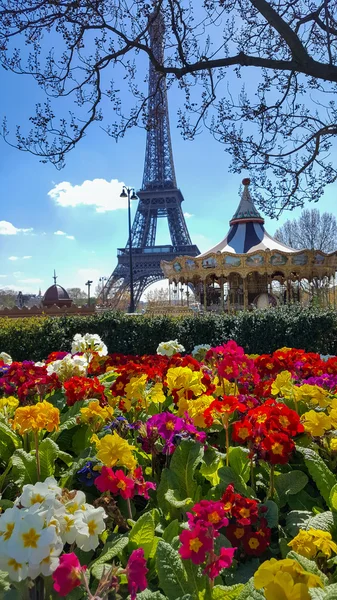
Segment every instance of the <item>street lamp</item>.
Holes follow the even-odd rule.
[[[132,250],[132,246],[131,223],[131,205],[130,200],[137,200],[138,198],[135,192],[134,188],[129,188],[124,185],[122,191],[120,195],[121,198],[126,198],[127,196],[128,202],[128,220],[129,242],[129,266],[130,288],[130,298],[129,313],[134,313],[135,311],[134,295],[133,282],[133,273]]]
[[[90,287],[93,282],[92,280],[88,280],[85,285],[88,287],[88,306],[90,306]]]
[[[107,281],[107,277],[103,276],[102,275],[99,279],[100,284],[101,282],[102,290],[102,299],[104,305],[104,292],[105,282]]]

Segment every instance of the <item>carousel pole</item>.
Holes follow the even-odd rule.
[[[207,301],[206,292],[207,290],[206,281],[205,279],[203,283],[204,297],[204,310],[207,311]]]
[[[243,283],[244,301],[244,310],[246,311],[248,308],[248,284],[247,277],[243,277],[242,279]]]

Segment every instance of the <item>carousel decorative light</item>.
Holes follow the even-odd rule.
[[[196,257],[180,256],[171,261],[161,261],[161,268],[170,283],[191,285],[205,310],[221,311],[246,310],[257,308],[265,308],[279,304],[298,302],[308,304],[316,297],[322,305],[336,305],[334,277],[337,269],[337,251],[329,254],[313,249],[296,250],[285,245],[268,234],[264,227],[264,220],[255,207],[249,191],[250,179],[246,178],[242,182],[244,187],[240,203],[230,222],[230,228],[224,239],[214,247]]]

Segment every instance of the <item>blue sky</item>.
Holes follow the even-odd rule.
[[[126,203],[118,198],[123,184],[139,189],[142,181],[146,136],[144,130],[133,128],[118,144],[95,124],[84,140],[68,155],[66,167],[59,171],[49,164],[41,164],[38,158],[12,148],[0,139],[1,212],[0,217],[0,286],[35,293],[41,286],[42,292],[51,284],[54,267],[59,277],[58,282],[65,287],[83,287],[88,278],[97,283],[100,276],[109,276],[117,264],[116,249],[125,246],[127,235],[127,218]],[[228,169],[230,160],[223,146],[214,140],[207,132],[203,132],[193,141],[184,141],[176,127],[176,110],[179,104],[179,97],[176,91],[169,94],[172,142],[177,181],[185,199],[183,206],[192,240],[203,252],[222,239],[228,230],[228,223],[238,204],[241,178],[250,175],[243,170],[242,175],[231,175]],[[0,105],[0,120],[6,114],[10,128],[14,133],[16,124],[21,123],[23,131],[29,130],[28,119],[34,112],[35,102],[41,98],[33,79],[1,70],[0,77],[2,93]],[[318,206],[321,211],[335,212],[336,184],[329,186]],[[266,228],[272,235],[281,223],[300,214],[298,210],[284,213],[278,221],[266,219]],[[157,243],[165,243],[169,240],[166,224],[163,220],[158,228]],[[60,110],[65,112],[71,108],[69,101],[62,100]]]

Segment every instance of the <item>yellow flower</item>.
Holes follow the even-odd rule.
[[[163,390],[163,386],[161,382],[159,382],[154,384],[152,388],[149,390],[148,397],[149,400],[157,404],[160,403],[158,404],[165,402],[166,398],[166,397]]]
[[[106,467],[125,466],[130,470],[134,470],[137,464],[132,452],[135,447],[128,444],[128,442],[122,438],[115,432],[113,434],[109,434],[100,439],[96,436],[93,436],[91,441],[95,442],[97,450],[97,457]]]
[[[296,552],[309,559],[315,557],[317,553],[317,547],[314,543],[313,536],[309,532],[300,529],[298,534],[294,538],[291,542],[287,543],[290,548]]]
[[[329,416],[331,421],[331,425],[333,429],[337,429],[337,408],[334,408],[330,411]]]
[[[321,412],[319,413],[313,410],[311,410],[302,415],[302,421],[306,432],[310,433],[313,436],[322,436],[325,432],[331,428],[331,420],[326,414]]]
[[[191,417],[193,421],[195,426],[202,428],[206,427],[204,416],[204,412],[210,405],[214,400],[213,396],[203,395],[196,399],[187,401],[187,414]],[[180,400],[179,405],[180,409],[180,407]]]
[[[12,413],[19,405],[19,400],[17,399],[13,396],[7,396],[9,397],[0,398],[0,410],[1,412],[5,412]]]
[[[80,409],[81,415],[81,421],[89,424],[94,423],[99,424],[99,423],[103,424],[108,420],[112,419],[114,415],[113,409],[109,406],[101,407],[98,399],[91,401],[88,406]]]
[[[285,370],[279,373],[273,383],[271,387],[271,393],[275,396],[280,395],[287,398],[291,396],[293,389],[293,384],[292,377],[290,372]]]
[[[60,420],[59,414],[60,414],[58,409],[45,400],[34,405],[17,408],[12,425],[13,429],[18,430],[21,436],[28,431],[32,431],[36,432],[40,430],[46,430],[50,432],[58,429]]]
[[[302,401],[309,404],[323,408],[329,405],[327,398],[328,392],[319,386],[307,384],[303,384],[302,386],[296,387],[294,388],[295,398],[298,401]]]
[[[217,397],[225,395],[235,395],[238,393],[237,386],[235,382],[232,383],[225,378],[223,378],[221,383],[218,376],[215,376],[213,382],[216,387],[215,391],[214,392],[214,396]]]
[[[319,530],[310,529],[307,533],[313,537],[313,542],[319,551],[320,550],[326,557],[330,558],[332,552],[337,553],[337,544],[332,541],[332,537],[330,533],[325,531]]]
[[[126,384],[124,392],[127,399],[136,401],[143,400],[145,396],[146,387],[147,383],[148,375],[144,374],[138,377],[132,377],[130,381]]]
[[[191,391],[196,396],[200,396],[204,392],[206,388],[201,382],[203,377],[203,373],[199,371],[194,371],[187,367],[176,367],[168,369],[166,378],[167,386],[170,393],[173,390],[179,390],[178,394],[180,397],[185,395],[185,393]]]
[[[264,588],[264,593],[266,600],[310,600],[309,587],[323,587],[323,583],[319,577],[304,570],[302,566],[297,561],[290,559],[277,560],[273,558],[260,565],[254,576],[254,585],[256,589],[260,589]]]
[[[330,442],[330,450],[336,452],[337,452],[337,438],[332,438]]]

